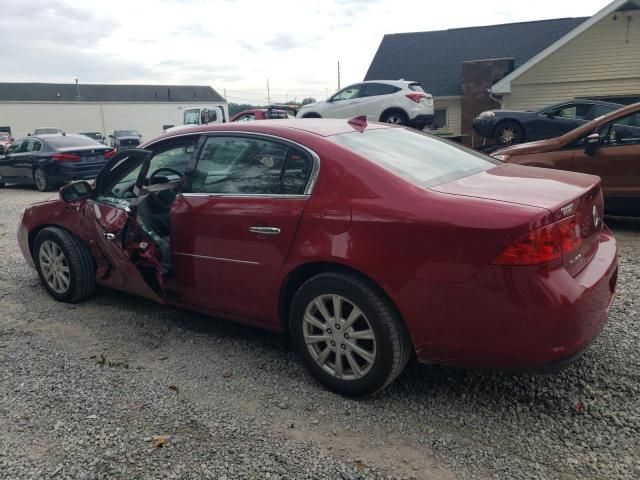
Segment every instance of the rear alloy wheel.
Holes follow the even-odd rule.
[[[496,142],[500,145],[510,145],[517,144],[522,142],[524,138],[524,133],[522,127],[518,123],[512,122],[504,122],[499,124],[495,132],[494,138]]]
[[[408,116],[404,112],[398,111],[393,111],[384,115],[381,120],[383,122],[398,125],[407,125],[409,121]]]
[[[87,247],[78,239],[65,230],[55,227],[48,227],[39,232],[34,243],[33,257],[40,280],[49,293],[57,300],[66,302],[75,303],[91,295],[95,288],[95,271],[93,261]]]
[[[395,309],[377,292],[362,280],[346,274],[330,272],[315,276],[302,285],[294,297],[291,312],[291,336],[304,364],[318,381],[337,393],[352,396],[371,394],[383,388],[394,380],[403,370],[409,357],[411,345],[408,335]]]
[[[36,187],[39,191],[44,192],[48,191],[52,189],[49,178],[47,172],[41,167],[39,166],[34,169],[33,175],[33,180]]]

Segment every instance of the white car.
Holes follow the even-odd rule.
[[[298,118],[349,118],[366,115],[368,121],[377,121],[410,126],[421,129],[431,124],[433,120],[434,110],[433,98],[431,94],[425,93],[418,82],[400,80],[396,81],[374,80],[351,85],[337,92],[327,100],[302,106],[297,115]]]

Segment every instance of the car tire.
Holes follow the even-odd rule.
[[[53,185],[52,185],[49,177],[45,169],[39,166],[34,169],[33,174],[33,181],[36,187],[39,191],[44,192],[49,191],[53,189]]]
[[[321,115],[317,113],[313,112],[311,112],[303,115],[302,118],[321,118]]]
[[[40,280],[49,294],[59,301],[70,303],[76,303],[90,296],[95,291],[95,266],[88,247],[77,238],[65,230],[57,227],[47,227],[38,233],[33,246],[33,257]]]
[[[408,125],[409,119],[406,113],[402,111],[398,110],[394,110],[383,114],[381,118],[381,122],[394,124],[397,125]]]
[[[298,290],[293,299],[290,312],[290,332],[293,343],[304,365],[319,382],[334,392],[348,396],[369,395],[386,387],[402,372],[409,358],[412,347],[411,341],[398,312],[386,298],[367,282],[356,276],[337,272],[327,272],[315,276],[305,282]],[[341,312],[339,321],[335,322],[336,300]]]
[[[500,123],[496,128],[494,134],[494,139],[498,145],[504,146],[517,144],[524,142],[524,131],[522,127],[519,123],[511,121],[506,121]]]

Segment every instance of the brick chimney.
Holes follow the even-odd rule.
[[[473,121],[478,114],[486,110],[500,108],[500,104],[490,98],[488,90],[494,84],[514,70],[514,58],[501,58],[499,59],[491,59],[467,61],[462,63],[462,112],[461,131],[463,135],[463,143],[468,146],[472,146]],[[482,138],[475,136],[475,147],[481,144]]]

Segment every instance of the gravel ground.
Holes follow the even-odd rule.
[[[291,478],[367,479],[372,478],[627,479],[640,477],[640,299],[640,222],[610,220],[620,242],[621,264],[618,295],[603,333],[580,361],[560,373],[545,376],[515,375],[412,364],[392,386],[374,397],[359,401],[342,398],[319,387],[301,366],[282,336],[167,307],[114,291],[100,290],[92,299],[76,306],[54,302],[39,284],[36,273],[26,266],[16,246],[15,229],[24,205],[52,196],[24,188],[0,189],[0,478],[112,479]]]

